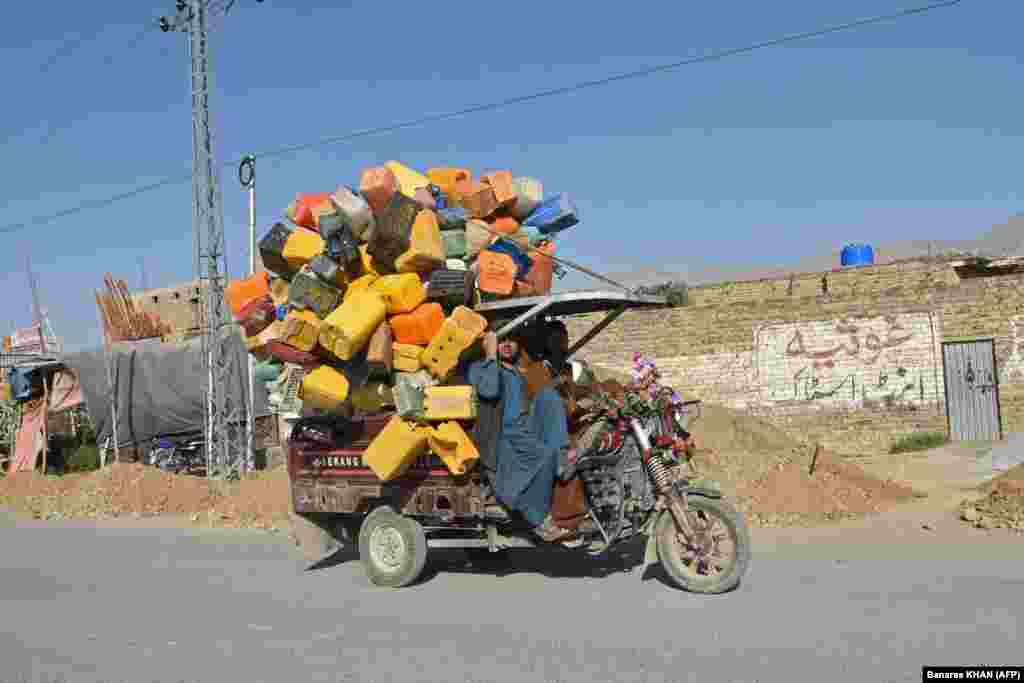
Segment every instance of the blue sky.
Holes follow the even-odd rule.
[[[641,267],[683,268],[717,263],[784,263],[856,240],[967,239],[1021,211],[1022,108],[1020,27],[1024,21],[1024,4],[1013,0],[965,0],[963,4],[917,17],[446,122],[258,162],[257,225],[262,234],[297,192],[327,191],[357,181],[361,168],[395,158],[411,166],[458,165],[481,171],[503,168],[542,179],[548,192],[569,191],[580,205],[583,220],[564,240],[559,254],[609,273]],[[220,160],[674,61],[921,3],[890,0],[673,3],[638,0],[625,4],[521,0],[515,4],[323,2],[300,0],[239,0],[216,34],[216,119]],[[155,31],[134,43],[144,23],[172,10],[174,1],[111,1],[100,3],[21,3],[8,9],[0,57],[8,65],[0,140],[4,168],[0,225],[15,223],[191,170],[191,133],[185,36]],[[186,281],[193,276],[191,185],[184,183],[0,237],[0,277],[8,317],[5,331],[31,323],[31,300],[23,264],[30,253],[53,324],[70,349],[98,345],[101,337],[93,294],[107,271],[138,287],[141,258],[150,287]],[[232,276],[247,262],[247,199],[231,168],[223,173],[224,214]],[[41,74],[39,68],[64,42],[84,36],[82,46]]]

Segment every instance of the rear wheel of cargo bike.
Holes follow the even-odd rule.
[[[740,513],[725,501],[697,496],[688,496],[687,503],[696,537],[689,542],[678,530],[671,512],[667,510],[662,513],[655,527],[657,549],[660,562],[671,579],[682,589],[693,593],[712,594],[724,593],[736,587],[747,570],[751,555],[749,532]]]
[[[424,531],[417,521],[399,514],[389,508],[383,507],[374,510],[365,518],[359,532],[358,542],[360,559],[371,583],[378,586],[397,588],[411,584],[420,576],[425,566],[428,548]]]

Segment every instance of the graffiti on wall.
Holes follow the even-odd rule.
[[[754,331],[757,381],[761,401],[767,403],[795,401],[850,405],[877,402],[888,404],[924,404],[942,395],[941,359],[933,316],[927,313],[766,325]]]

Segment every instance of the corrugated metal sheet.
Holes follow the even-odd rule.
[[[1001,438],[1001,429],[998,396],[998,376],[996,372],[993,341],[988,340],[952,342],[943,345],[943,355],[947,409],[949,419],[950,437],[955,440],[970,441],[996,440]]]

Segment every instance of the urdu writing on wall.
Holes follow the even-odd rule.
[[[942,396],[940,351],[932,317],[927,312],[899,315],[766,325],[755,332],[755,357],[761,400],[768,403],[812,401],[825,404],[860,405],[869,402],[923,404]]]

